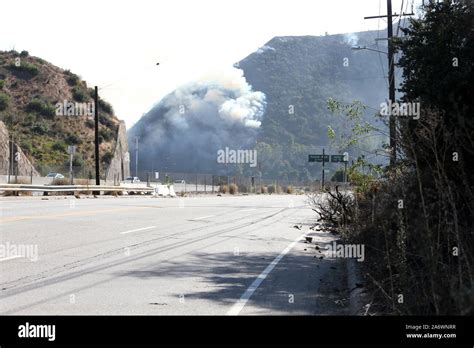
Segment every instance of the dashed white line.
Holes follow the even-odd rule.
[[[298,242],[304,238],[309,231],[307,231],[295,240],[282,251],[266,268],[254,281],[227,313],[227,315],[239,315],[242,310],[247,303],[250,298],[257,289],[274,268],[281,260]]]
[[[0,263],[1,261],[5,261],[9,260],[24,257],[21,255],[17,255],[9,257],[1,259],[0,258]]]
[[[212,217],[216,216],[214,215],[208,215],[210,216],[205,216],[192,219],[193,220],[200,220]]]
[[[119,234],[126,234],[140,231],[156,228],[156,226],[150,226],[148,227],[140,228],[132,230],[122,232]]]

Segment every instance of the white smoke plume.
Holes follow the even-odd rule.
[[[196,82],[190,83],[179,88],[165,97],[146,114],[139,121],[129,132],[129,142],[132,152],[134,145],[134,136],[140,137],[139,156],[139,167],[143,170],[148,170],[147,166],[153,161],[155,168],[165,168],[169,171],[188,171],[215,172],[219,170],[216,160],[216,154],[218,150],[227,147],[234,149],[254,148],[256,139],[266,107],[265,96],[262,92],[254,91],[244,78],[242,70],[233,68],[205,77]]]
[[[359,40],[359,38],[357,34],[355,33],[347,33],[345,34],[344,35],[344,42],[347,44],[351,46],[354,46],[358,44]]]

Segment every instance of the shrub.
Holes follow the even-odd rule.
[[[78,102],[84,102],[86,99],[86,95],[82,89],[78,86],[75,86],[72,91],[73,99]]]
[[[91,184],[88,179],[78,179],[74,178],[73,181],[74,185],[82,185],[87,186]],[[90,190],[86,190],[82,191],[78,191],[77,194],[83,194],[88,195],[92,194],[92,191]]]
[[[81,154],[76,152],[73,156],[73,161],[72,163],[74,167],[80,168],[84,167],[84,165],[85,163]]]
[[[105,101],[101,99],[99,99],[99,106],[100,110],[102,110],[109,114],[113,114],[114,113],[111,104],[110,104]]]
[[[88,119],[87,119],[85,123],[86,127],[91,128],[89,129],[93,129],[95,128],[95,124],[94,120]]]
[[[70,76],[66,79],[68,84],[71,86],[76,86],[79,81],[79,77],[76,75],[74,74]]]
[[[30,155],[33,153],[33,146],[30,138],[22,138],[20,141],[20,146],[22,150],[26,153]]]
[[[228,192],[229,188],[227,185],[221,185],[219,188],[219,193],[223,193],[226,194]]]
[[[30,191],[4,191],[4,196],[20,196],[18,195],[25,196],[32,196],[32,192]],[[17,178],[19,179],[14,180],[16,179],[11,180],[10,184],[30,184],[30,180],[29,179],[21,178]]]
[[[268,188],[268,193],[272,194],[273,193],[280,194],[282,191],[281,186],[277,185],[273,184],[275,185],[269,185]]]
[[[238,186],[235,184],[233,183],[229,185],[229,193],[233,195],[237,194],[238,192]]]
[[[32,129],[33,133],[40,135],[45,135],[49,133],[49,125],[43,121],[41,121],[33,124]]]
[[[4,111],[8,106],[9,102],[9,98],[6,94],[0,93],[0,111]]]
[[[57,178],[53,180],[52,185],[56,185],[61,186],[70,185],[70,179],[66,178]]]
[[[37,76],[39,72],[38,68],[34,65],[26,62],[22,62],[20,66],[18,66],[14,64],[13,63],[8,66],[8,69],[14,73],[16,77],[27,79]]]
[[[105,163],[110,164],[110,163],[112,160],[114,156],[113,152],[109,151],[105,153],[102,157],[102,161]]]
[[[58,141],[56,142],[52,145],[52,149],[56,151],[63,152],[67,151],[66,150],[65,145],[63,142]]]
[[[31,112],[33,112],[45,117],[50,118],[54,117],[55,115],[55,108],[51,105],[48,103],[42,101],[42,100],[36,98],[31,101],[27,104],[26,111]]]
[[[82,139],[80,139],[77,135],[70,133],[69,133],[66,138],[66,143],[74,145],[80,144],[82,143]]]
[[[294,194],[295,192],[294,187],[292,186],[288,186],[286,189],[286,193],[289,194]]]
[[[29,56],[29,52],[25,50],[23,50],[22,52],[21,50],[20,57],[21,57],[25,58]]]
[[[113,126],[114,124],[107,115],[103,114],[99,114],[99,123],[109,128]]]
[[[342,167],[335,172],[331,178],[331,181],[336,182],[343,182],[344,180],[344,170]]]
[[[260,189],[260,193],[263,194],[267,194],[268,192],[268,190],[266,186],[261,186]]]
[[[4,85],[4,80],[2,79],[0,79],[0,90],[3,89]]]
[[[114,134],[109,129],[105,128],[100,128],[99,130],[99,134],[105,141],[109,141],[114,139]]]

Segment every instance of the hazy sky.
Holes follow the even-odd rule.
[[[87,81],[90,86],[99,85],[101,97],[112,103],[118,117],[125,120],[129,128],[160,99],[178,86],[207,74],[226,69],[256,50],[275,36],[294,35],[323,35],[376,29],[386,27],[385,20],[363,20],[364,16],[386,13],[385,0],[151,0],[14,0],[2,2],[2,18],[0,22],[0,50],[25,50],[62,68],[69,69]],[[402,0],[393,0],[393,12],[399,12]]]

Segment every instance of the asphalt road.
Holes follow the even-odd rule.
[[[342,260],[325,257],[314,247],[335,240],[329,233],[309,231],[309,227],[315,222],[315,213],[305,204],[306,196],[286,195],[253,196],[218,196],[174,198],[133,197],[86,199],[0,199],[0,246],[4,248],[0,258],[0,314],[97,314],[210,315],[281,315],[345,314],[347,294],[344,266]],[[304,241],[303,235],[308,232],[314,239],[311,244]],[[22,246],[24,250],[21,257],[17,254]]]

